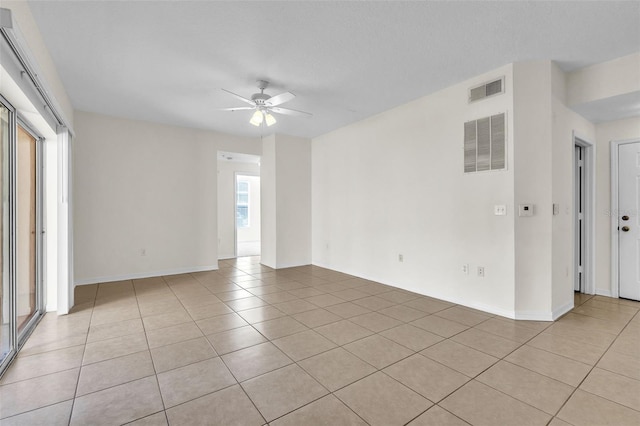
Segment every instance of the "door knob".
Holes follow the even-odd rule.
[[[621,229],[622,231],[627,232],[631,229],[627,226],[623,226]]]
[[[629,220],[629,216],[625,215],[620,218],[624,221],[628,221]]]

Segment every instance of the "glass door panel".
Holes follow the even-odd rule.
[[[17,323],[18,335],[21,335],[26,326],[36,313],[38,308],[36,295],[37,281],[37,245],[36,241],[37,231],[37,164],[36,159],[37,139],[20,126],[17,126],[17,186],[16,190],[17,200],[16,230],[17,302]]]
[[[4,105],[0,104],[0,193],[1,197],[0,212],[0,272],[2,280],[0,287],[0,362],[1,364],[14,349],[13,344],[12,332],[13,320],[10,272],[10,248],[9,244],[11,232],[10,227],[9,194],[10,196],[9,173],[9,164],[10,128],[10,112]]]

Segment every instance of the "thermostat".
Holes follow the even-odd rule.
[[[534,205],[532,204],[520,204],[519,207],[519,216],[522,217],[526,217],[533,216],[534,214]]]

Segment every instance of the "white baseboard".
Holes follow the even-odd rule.
[[[365,279],[378,282],[426,296],[436,298],[445,301],[507,318],[518,320],[541,321],[554,321],[569,311],[573,308],[573,301],[570,302],[552,311],[518,311],[506,310],[481,303],[465,300],[455,297],[450,297],[440,294],[427,294],[414,288],[405,287],[401,286],[396,283],[388,283],[380,280],[374,277],[359,275],[349,271],[338,269],[318,263],[312,263],[313,265],[333,270]]]
[[[217,270],[219,265],[212,265],[193,267],[187,267],[164,270],[152,271],[113,276],[106,276],[82,279],[75,281],[75,285],[86,285],[119,281],[155,277],[160,276],[181,274],[188,273]]]
[[[450,297],[440,294],[427,294],[414,288],[401,286],[396,283],[390,283],[382,281],[374,277],[358,275],[351,272],[342,270],[316,263],[313,263],[314,266],[322,267],[358,277],[364,279],[377,282],[394,287],[441,300],[500,316],[512,319],[521,319],[543,321],[552,321],[551,317],[551,313],[541,312],[535,312],[525,313],[522,318],[518,318],[519,314],[510,310],[506,310],[485,304],[472,302],[458,298]]]
[[[261,262],[261,265],[269,267],[276,270],[303,266],[308,266],[313,264],[309,261],[305,261],[307,262],[300,263],[296,262],[297,263],[291,263],[277,264],[275,267]],[[326,268],[329,269],[331,268]]]
[[[518,311],[515,316],[514,320],[538,321],[553,321],[553,316],[551,312],[531,311]]]
[[[511,319],[516,319],[516,315],[515,311],[502,309],[480,303],[476,303],[472,302],[471,303],[464,301],[458,302],[451,302],[474,309]]]
[[[596,295],[604,296],[609,297],[613,297],[611,290],[605,289],[596,289],[595,292]]]
[[[550,312],[544,311],[517,311],[514,319],[519,320],[542,321],[554,321],[574,308],[574,303],[572,299],[571,301],[555,309]]]
[[[573,300],[564,305],[559,307],[554,310],[553,309],[552,317],[553,322],[574,308],[574,304]]]

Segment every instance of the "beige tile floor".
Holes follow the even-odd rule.
[[[141,425],[234,425],[406,425],[640,425],[640,304],[624,300],[576,295],[576,308],[556,323],[513,321],[314,266],[275,271],[260,265],[255,257],[221,262],[221,270],[79,287],[76,291],[76,309],[68,316],[46,315],[0,383],[0,423],[4,425],[89,425],[134,423]]]

